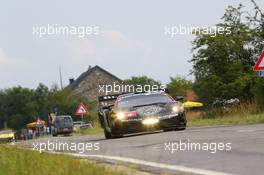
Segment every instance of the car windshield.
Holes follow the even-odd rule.
[[[56,121],[58,123],[71,123],[72,121],[70,117],[58,117]]]
[[[168,96],[164,94],[151,94],[147,95],[145,94],[141,94],[143,95],[138,95],[121,98],[121,99],[118,104],[118,106],[120,109],[129,108],[137,106],[145,105],[149,104],[162,103],[168,103],[173,102],[173,99],[172,99]]]

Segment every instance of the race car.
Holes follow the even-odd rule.
[[[147,131],[160,130],[168,131],[173,130],[185,130],[187,122],[183,103],[178,100],[183,100],[183,97],[177,97],[177,102],[170,96],[166,93],[162,91],[162,92],[131,93],[125,94],[120,94],[104,96],[99,97],[99,102],[98,113],[99,119],[101,126],[104,130],[104,132],[106,139],[121,137],[126,134],[130,134]]]
[[[11,130],[3,130],[1,131],[0,132],[0,143],[10,142],[15,141],[15,133]]]

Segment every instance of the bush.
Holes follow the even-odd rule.
[[[258,78],[255,86],[253,90],[253,91],[255,98],[257,104],[259,109],[263,111],[264,111],[264,78],[259,78],[259,80]]]

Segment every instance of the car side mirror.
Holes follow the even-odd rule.
[[[179,101],[181,101],[185,98],[182,96],[176,96],[176,100]]]

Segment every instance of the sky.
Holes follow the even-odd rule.
[[[103,68],[122,79],[126,79],[132,76],[139,76],[146,75],[160,81],[165,84],[169,82],[169,78],[179,75],[191,80],[193,76],[189,75],[192,65],[189,61],[192,57],[191,47],[194,36],[190,34],[178,35],[171,37],[165,33],[165,28],[179,25],[188,26],[212,26],[220,22],[226,8],[230,5],[237,6],[240,2],[245,6],[245,10],[252,11],[253,7],[249,0],[220,0],[216,1],[208,0],[202,0],[198,1],[190,0],[179,1],[171,0],[159,0],[155,1],[147,0],[117,0],[109,1],[95,0],[77,1],[48,0],[40,2],[34,1],[14,1],[10,0],[1,2],[0,9],[0,88],[7,88],[19,85],[23,87],[36,88],[40,82],[50,87],[54,83],[59,84],[59,67],[61,67],[63,86],[68,86],[68,78],[76,78],[82,73],[88,69],[89,65],[93,66],[98,65]],[[47,35],[40,37],[33,31],[47,25],[54,26],[68,26],[78,27],[83,26],[97,28],[99,32],[82,37],[75,35]],[[260,0],[256,0],[260,7],[264,9],[264,1]]]

